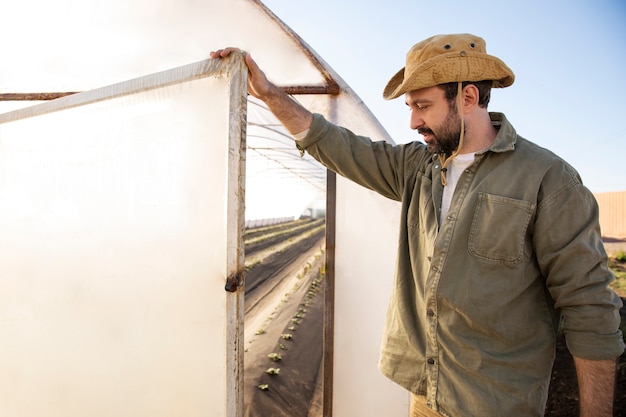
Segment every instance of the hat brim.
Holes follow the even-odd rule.
[[[493,81],[493,87],[498,88],[508,87],[513,84],[515,77],[511,69],[502,61],[496,57],[482,53],[468,52],[463,55],[456,53],[443,54],[431,59],[416,67],[405,77],[406,66],[396,73],[387,84],[383,92],[383,98],[387,100],[396,98],[403,94],[408,92],[451,82],[480,81],[489,80]]]

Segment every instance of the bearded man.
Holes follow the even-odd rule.
[[[616,358],[624,351],[623,337],[619,330],[621,299],[607,286],[612,279],[600,233],[597,203],[573,167],[554,154],[520,136],[503,114],[487,111],[491,88],[506,87],[514,83],[514,74],[500,59],[487,54],[484,39],[470,34],[436,35],[414,45],[406,56],[406,66],[395,74],[384,89],[385,100],[403,96],[410,110],[410,126],[423,136],[424,142],[395,145],[359,136],[305,109],[270,82],[248,54],[249,93],[262,100],[294,136],[297,145],[334,172],[402,203],[396,275],[381,348],[380,369],[385,375],[412,393],[412,415],[457,416],[544,416],[558,329],[564,330],[568,348],[574,357],[580,390],[581,416],[612,416]],[[229,48],[211,53],[213,58],[226,56],[234,50]]]

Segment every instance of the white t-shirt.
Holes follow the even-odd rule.
[[[449,165],[447,167],[446,177],[447,183],[443,190],[442,203],[440,217],[440,224],[442,223],[449,210],[455,188],[461,175],[466,168],[473,163],[475,157],[475,153],[468,153],[466,154],[460,154],[451,160]]]

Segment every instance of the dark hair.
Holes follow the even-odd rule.
[[[463,82],[461,87],[465,88],[466,86],[471,84],[476,86],[479,92],[479,98],[478,105],[486,109],[490,100],[490,95],[493,82],[490,80],[484,80],[486,81],[468,82]],[[458,83],[456,82],[449,83],[438,85],[443,89],[445,94],[445,98],[451,103],[456,99],[458,91]]]

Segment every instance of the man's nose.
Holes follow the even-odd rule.
[[[424,125],[424,122],[418,111],[413,110],[411,111],[410,120],[410,127],[412,130],[416,130]]]

